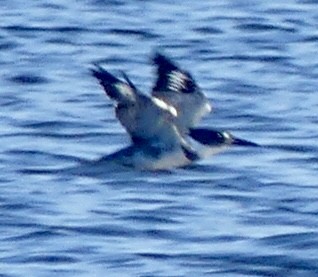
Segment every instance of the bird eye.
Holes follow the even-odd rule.
[[[226,132],[222,132],[223,137],[226,139],[230,139],[231,137],[230,133]]]

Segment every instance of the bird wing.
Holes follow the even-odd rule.
[[[118,104],[123,105],[131,105],[136,101],[137,93],[138,93],[135,87],[122,81],[111,74],[99,65],[94,64],[94,68],[91,69],[92,75],[97,79],[107,95],[113,100],[117,102]]]
[[[176,123],[181,132],[185,132],[190,128],[195,126],[199,122],[202,117],[211,111],[211,106],[207,98],[196,83],[191,74],[183,70],[168,58],[160,53],[156,53],[153,59],[153,62],[157,69],[157,78],[152,91],[152,95],[164,101],[175,108],[177,110],[178,116]]]
[[[175,124],[175,120],[177,117],[177,112],[175,108],[159,98],[154,97],[150,97],[141,93],[130,80],[126,74],[123,74],[125,82],[117,78],[100,66],[95,65],[95,67],[92,71],[93,76],[98,79],[104,90],[109,97],[117,103],[115,108],[116,116],[131,138],[134,145],[139,145],[146,146],[152,149],[157,149],[161,151],[170,151],[179,145],[189,160],[199,159],[196,152],[182,136]]]

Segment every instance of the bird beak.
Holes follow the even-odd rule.
[[[253,142],[238,138],[235,138],[234,136],[232,143],[233,145],[244,146],[258,147],[261,146]]]

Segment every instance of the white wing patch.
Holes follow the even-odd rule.
[[[212,111],[212,107],[210,103],[206,103],[204,106],[203,111],[204,109],[204,115],[206,113],[210,113]]]
[[[171,113],[174,117],[177,117],[178,115],[177,111],[173,106],[169,105],[165,102],[158,98],[154,97],[150,98],[152,99],[153,103],[162,109],[167,111]]]
[[[187,85],[186,81],[188,80],[188,77],[183,73],[179,71],[173,70],[168,74],[169,78],[168,89],[173,90],[171,91],[179,92],[183,89],[186,89],[186,85]]]

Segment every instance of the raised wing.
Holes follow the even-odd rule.
[[[174,122],[177,117],[177,112],[175,108],[167,104],[163,101],[155,97],[149,97],[139,92],[135,86],[130,80],[127,75],[123,74],[125,82],[117,78],[101,67],[96,65],[92,72],[93,76],[97,78],[107,95],[116,102],[116,106],[115,110],[117,118],[130,136],[135,146],[141,145],[149,147],[155,150],[156,148],[161,151],[171,150],[176,147],[181,147],[188,159],[193,160],[199,158],[191,147],[184,139],[180,133]]]
[[[99,82],[103,88],[105,92],[111,99],[116,101],[120,105],[131,105],[136,102],[137,95],[138,93],[135,87],[122,81],[115,77],[107,71],[100,66],[95,64],[95,68],[91,70],[93,75]]]
[[[178,115],[176,122],[177,127],[179,128],[181,132],[187,132],[188,129],[195,126],[203,116],[211,111],[211,106],[206,96],[202,92],[196,83],[193,77],[188,72],[181,69],[167,57],[156,52],[153,62],[157,68],[157,79],[152,91],[152,95],[164,101],[177,109]]]

